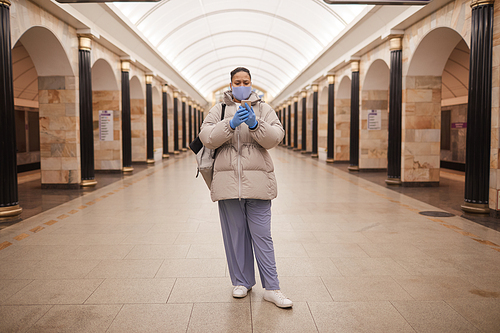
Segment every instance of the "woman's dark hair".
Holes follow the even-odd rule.
[[[249,70],[246,68],[242,67],[238,67],[235,69],[230,73],[231,77],[231,82],[233,77],[233,76],[239,72],[243,72],[241,71],[248,73],[248,74],[250,77],[251,80],[251,75]]]

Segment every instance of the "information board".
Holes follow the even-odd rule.
[[[381,130],[381,123],[382,125],[381,116],[381,111],[379,110],[371,110],[368,114],[367,126],[368,130]]]
[[[99,111],[99,135],[100,141],[113,141],[114,137],[113,124],[113,111],[109,111],[107,110],[105,111]]]

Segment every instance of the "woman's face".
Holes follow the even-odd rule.
[[[251,86],[251,81],[250,77],[248,73],[243,71],[240,71],[234,75],[231,82],[233,87],[244,86]]]

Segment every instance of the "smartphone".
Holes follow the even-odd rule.
[[[245,103],[247,103],[250,108],[251,106],[251,101],[249,100],[242,100],[241,102],[241,106],[245,107]]]

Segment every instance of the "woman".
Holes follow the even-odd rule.
[[[283,140],[284,130],[273,109],[261,100],[252,90],[251,75],[249,69],[239,67],[231,72],[231,90],[224,94],[225,118],[221,120],[222,104],[215,105],[210,111],[203,123],[199,136],[204,145],[212,150],[218,148],[214,166],[214,173],[211,188],[211,199],[218,202],[223,238],[230,275],[233,286],[233,298],[244,298],[255,283],[254,261],[253,250],[255,255],[263,288],[265,288],[264,299],[284,308],[292,307],[292,301],[281,293],[277,274],[271,230],[271,200],[277,197],[277,187],[272,160],[267,150],[275,147]],[[241,100],[250,100],[250,105],[241,105]]]

